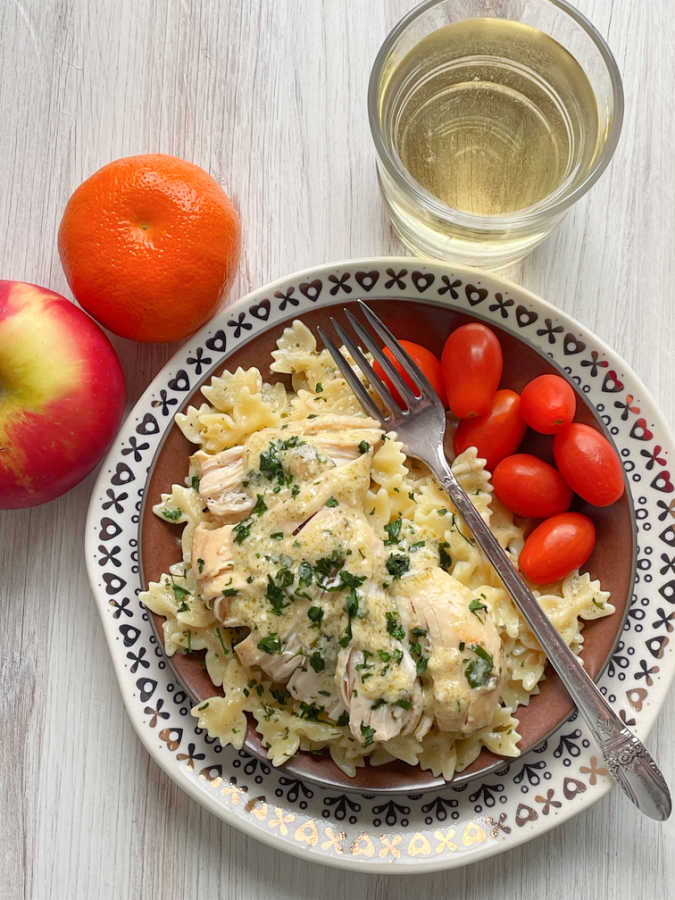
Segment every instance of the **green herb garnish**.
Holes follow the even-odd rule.
[[[365,440],[363,440],[359,443],[358,448],[360,453],[363,454],[367,453],[370,449],[370,443]]]
[[[471,688],[478,688],[487,685],[491,680],[493,676],[493,658],[480,644],[473,644],[470,648],[477,657],[468,663],[464,671],[465,676]]]
[[[316,673],[324,670],[325,666],[325,662],[322,656],[319,651],[315,651],[309,659],[310,664]]]
[[[324,615],[324,611],[321,607],[317,606],[310,606],[307,612],[308,617],[313,624],[317,626],[322,620]]]
[[[181,510],[164,508],[162,511],[162,515],[167,519],[171,521],[176,521],[182,516]]]
[[[275,654],[281,652],[281,643],[277,633],[272,632],[264,637],[257,643],[257,648],[268,654]]]
[[[479,598],[473,598],[469,605],[469,611],[475,615],[480,619],[479,613],[488,609],[488,608]]]
[[[408,571],[410,567],[410,561],[408,556],[404,554],[390,554],[386,563],[386,568],[389,574],[393,576],[394,579],[400,579],[404,573]]]
[[[249,537],[252,525],[251,519],[244,519],[236,525],[233,530],[234,537],[234,541],[239,544],[243,543],[244,540]]]
[[[402,523],[402,519],[400,515],[395,519],[383,527],[388,535],[387,539],[384,542],[385,545],[391,545],[397,543],[400,539],[400,535]]]
[[[256,494],[256,502],[252,510],[251,509],[251,514],[261,516],[268,508],[261,494]]]
[[[387,632],[396,640],[403,640],[405,637],[405,631],[401,624],[398,613],[394,611],[387,611],[385,615],[387,623]]]
[[[439,566],[448,573],[452,566],[452,559],[450,554],[448,551],[449,543],[444,541],[445,542],[439,542],[438,548],[439,556]]]
[[[360,726],[360,732],[364,739],[363,745],[366,747],[370,746],[374,741],[375,728],[369,726],[362,722]]]
[[[325,506],[328,507],[333,508],[339,506],[339,501],[334,497],[332,496],[326,501]]]

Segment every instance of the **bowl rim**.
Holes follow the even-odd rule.
[[[506,757],[499,757],[489,764],[475,771],[463,770],[448,781],[441,776],[434,776],[429,772],[427,782],[421,785],[413,781],[393,787],[379,786],[350,786],[346,775],[344,781],[305,772],[294,756],[277,768],[288,775],[311,783],[324,790],[340,790],[384,796],[393,796],[412,793],[422,794],[448,786],[457,787],[498,772],[510,759]],[[287,316],[283,316],[238,343],[230,352],[224,351],[219,357],[190,387],[190,393],[163,432],[148,467],[145,482],[148,485],[172,428],[176,427],[175,415],[185,409],[193,397],[227,362],[231,354],[237,352],[253,341],[257,340],[271,328],[287,325],[296,319],[301,319],[309,310],[297,314],[291,309]],[[637,533],[634,502],[625,473],[626,496],[631,522],[631,537],[632,547],[628,594],[620,621],[616,621],[616,631],[613,642],[593,680],[596,684],[607,668],[619,642],[630,607],[629,597],[634,585],[637,562]],[[141,503],[137,533],[139,560],[139,586],[145,591],[148,581],[144,574],[143,551],[143,534],[149,494],[145,490]],[[549,363],[569,384],[569,379],[557,361],[546,357],[526,336],[517,335],[509,328],[503,329]],[[175,678],[194,705],[205,700],[194,695],[170,656],[165,655],[165,659]],[[420,304],[446,309],[451,308],[449,304],[433,298],[411,296],[396,297],[405,303]],[[266,753],[250,742],[247,736],[242,749],[266,763],[272,765]],[[535,745],[545,741],[563,725],[571,713],[567,712],[547,731],[536,738]],[[601,431],[613,447],[614,440],[590,403],[586,403],[593,414],[596,428]],[[320,308],[327,309],[354,302],[356,298],[336,299],[325,303]],[[158,615],[152,614],[151,623],[160,646],[164,647],[163,637],[158,627]],[[472,310],[468,315],[477,321],[490,324],[490,319]],[[251,716],[247,713],[247,721],[251,723]],[[376,304],[380,298],[373,296]],[[572,711],[577,708],[572,702]]]
[[[608,778],[600,778],[572,803],[565,803],[557,814],[513,831],[502,841],[478,845],[468,857],[463,853],[453,856],[444,855],[392,865],[391,861],[313,851],[303,844],[281,841],[279,835],[263,828],[251,818],[243,818],[208,791],[167,753],[161,751],[138,710],[138,702],[126,685],[126,672],[121,662],[116,636],[106,616],[108,599],[101,587],[96,560],[99,499],[108,480],[107,466],[113,462],[118,452],[119,435],[99,469],[92,491],[85,529],[85,561],[90,584],[102,622],[104,633],[125,708],[137,736],[153,760],[171,780],[193,799],[216,816],[250,836],[273,848],[282,850],[309,862],[317,862],[337,868],[379,874],[417,874],[449,869],[479,861],[522,844],[549,831],[600,800],[611,790],[612,784]],[[203,343],[216,322],[289,283],[346,269],[394,266],[402,268],[414,265],[441,276],[451,274],[473,281],[487,282],[494,289],[510,291],[543,312],[549,313],[559,321],[593,339],[595,346],[610,359],[621,362],[622,370],[640,391],[642,400],[649,408],[651,421],[671,447],[675,446],[672,432],[651,393],[628,363],[603,340],[568,314],[524,287],[495,274],[463,266],[448,266],[432,260],[417,260],[408,256],[380,256],[338,260],[297,270],[247,293],[199,330],[191,339]],[[651,731],[675,675],[675,664],[669,651],[667,671],[654,684],[652,701],[642,707],[634,730],[643,741]],[[137,412],[146,407],[183,348],[179,349],[152,380],[130,410],[121,431]]]

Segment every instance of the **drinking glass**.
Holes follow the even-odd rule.
[[[592,186],[606,168],[617,145],[623,117],[623,93],[619,69],[605,40],[584,16],[564,0],[426,0],[406,15],[387,36],[373,64],[368,91],[369,120],[376,151],[379,183],[393,226],[401,239],[414,253],[489,269],[503,268],[521,259],[550,234],[570,207]],[[511,86],[504,88],[506,101],[523,107],[527,119],[561,166],[560,181],[521,208],[467,210],[448,203],[413,176],[400,156],[402,126],[427,103],[438,101],[460,118],[472,114],[462,98],[456,106],[458,88],[492,88],[481,79],[503,79]],[[575,122],[574,80],[561,93],[549,78],[550,47],[562,53],[562,69],[577,62],[594,97],[594,127],[586,127],[581,118]],[[494,188],[501,198],[512,196],[515,190],[533,191],[536,187],[518,153],[532,166],[545,170],[541,157],[527,160],[527,153],[536,154],[538,144],[529,145],[522,132],[505,135],[514,159]],[[522,56],[523,46],[518,39],[497,54],[489,39],[483,46],[480,35],[502,25],[497,19],[536,29],[544,41],[551,39],[542,52]],[[488,154],[504,138],[502,125],[489,125],[488,146],[477,150],[465,136],[448,163],[449,174],[471,172],[484,174],[477,153]],[[464,43],[455,41],[450,57],[443,59],[445,30],[439,34],[432,63],[429,53],[422,52],[417,62],[410,63],[420,42],[448,26],[477,19],[482,22],[468,22],[469,29],[478,27],[478,39]],[[563,150],[557,137],[548,131],[546,118],[552,110],[561,129]],[[472,185],[463,184],[464,192],[470,197]],[[533,94],[520,96],[521,85]],[[474,154],[467,169],[467,153]],[[524,182],[511,183],[518,175]]]

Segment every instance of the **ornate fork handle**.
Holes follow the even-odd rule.
[[[617,716],[553,625],[460,485],[447,462],[443,449],[439,447],[423,458],[448,494],[514,600],[589,727],[603,754],[608,770],[639,809],[652,818],[665,821],[671,813],[671,798],[664,778],[645,747]]]

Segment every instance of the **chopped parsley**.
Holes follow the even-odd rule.
[[[251,519],[244,519],[236,525],[233,530],[234,537],[234,541],[239,544],[243,543],[244,540],[249,537],[252,525]]]
[[[378,648],[377,652],[379,657],[382,662],[389,662],[391,659],[391,654],[388,652]]]
[[[493,658],[480,644],[473,644],[470,648],[477,658],[469,661],[464,671],[465,676],[471,688],[477,688],[485,686],[489,684],[493,677]]]
[[[346,557],[340,550],[334,549],[329,556],[318,559],[314,565],[314,572],[316,577],[317,585],[323,590],[338,590],[342,588],[338,582],[337,586],[333,584],[335,578],[344,565]]]
[[[400,535],[402,523],[402,519],[400,515],[395,519],[384,526],[384,528],[388,535],[387,539],[384,542],[385,545],[391,545],[397,543],[400,539]]]
[[[363,440],[359,443],[358,448],[360,453],[363,454],[367,453],[370,449],[370,443],[364,440]]]
[[[408,497],[412,502],[416,502],[415,495],[413,491],[409,491],[411,492],[408,492]]]
[[[162,511],[162,515],[167,519],[171,521],[176,521],[182,516],[181,510],[177,509],[172,509],[164,508]]]
[[[303,443],[296,434],[284,440],[272,441],[266,450],[261,452],[259,465],[261,473],[266,477],[268,481],[276,481],[278,486],[288,485],[293,481],[292,476],[285,474],[279,453],[298,446]]]
[[[410,710],[412,703],[409,698],[401,698],[395,701],[394,701],[392,705],[397,706],[405,710]]]
[[[275,688],[271,688],[270,692],[272,696],[279,704],[284,705],[291,699],[291,695],[285,689]]]
[[[261,516],[268,508],[263,499],[263,495],[257,493],[256,498],[256,502],[251,512],[254,515]]]
[[[208,701],[197,707],[198,712],[199,711],[202,711],[208,708],[209,707],[209,703]]]
[[[190,594],[190,591],[172,582],[172,588],[174,596],[177,601],[182,600]]]
[[[405,631],[401,624],[398,613],[394,611],[386,611],[387,631],[395,640],[403,640],[405,637]]]
[[[411,553],[413,553],[425,546],[426,542],[423,540],[421,540],[411,545],[409,549]]]
[[[347,712],[343,712],[336,721],[337,725],[342,727],[347,725],[349,721],[349,716]]]
[[[198,570],[199,574],[202,574],[204,569],[205,562],[203,558],[198,558],[197,561]]]
[[[332,496],[326,501],[325,506],[328,507],[333,508],[339,506],[339,501],[334,497]]]
[[[318,393],[322,393],[324,389],[322,383],[318,382],[315,387],[315,392]]]
[[[270,534],[270,538],[274,540],[282,540],[284,536],[283,532],[275,532]]]
[[[439,556],[439,566],[448,573],[452,566],[452,557],[448,551],[449,543],[444,541],[445,542],[439,542],[438,548]]]
[[[448,509],[446,507],[442,507],[437,510],[437,514],[440,516],[444,516],[448,513]]]
[[[268,654],[275,654],[281,652],[281,643],[277,633],[272,632],[261,639],[257,645],[258,649]]]
[[[376,710],[387,703],[387,702],[383,697],[379,697],[371,706],[371,710]]]
[[[300,486],[297,484],[293,484],[291,488],[291,494],[293,498],[297,497],[300,491]]]
[[[478,598],[473,598],[469,605],[469,611],[475,615],[480,619],[479,613],[483,611],[487,611],[488,607]]]
[[[224,597],[229,598],[236,596],[239,590],[231,588],[221,590]]]
[[[421,675],[426,671],[428,663],[428,658],[423,655],[421,643],[418,641],[410,641],[410,653],[416,663],[416,669],[417,675]],[[416,628],[411,630],[410,637],[424,637],[427,633],[425,629]]]
[[[290,604],[282,586],[276,583],[269,573],[267,577],[268,581],[266,591],[266,598],[270,603],[275,614],[280,616],[284,608]]]
[[[193,490],[198,491],[200,483],[200,479],[197,475],[193,475],[191,479],[191,486]]]
[[[325,662],[322,656],[319,651],[315,651],[309,659],[310,664],[314,671],[318,673],[324,670],[325,666]]]
[[[313,578],[313,574],[311,565],[308,562],[304,561],[300,563],[298,570],[298,582],[299,586],[307,586],[311,585]]]
[[[229,652],[228,648],[226,647],[221,634],[219,627],[216,627],[216,631],[224,656],[226,656]]]
[[[369,726],[362,722],[360,726],[360,732],[364,739],[363,744],[366,747],[370,746],[374,741],[375,728]]]
[[[318,707],[314,704],[308,704],[304,702],[300,702],[300,710],[299,714],[301,718],[308,720],[316,721],[323,710],[323,707]]]
[[[386,563],[386,568],[389,574],[393,576],[394,579],[400,579],[404,573],[408,571],[410,567],[410,561],[408,556],[404,554],[390,554]]]

